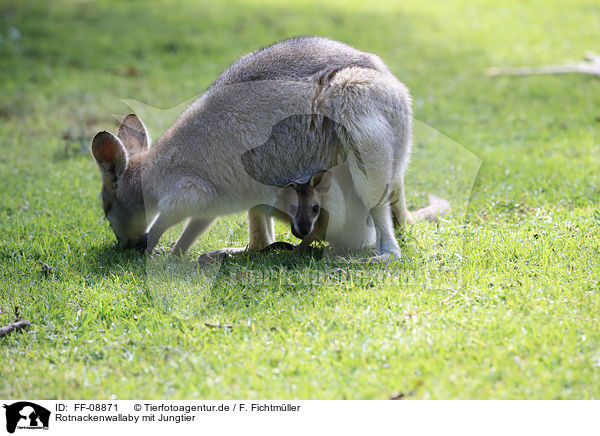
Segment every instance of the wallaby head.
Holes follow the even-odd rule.
[[[93,139],[91,146],[91,150],[101,172],[103,184],[101,194],[103,208],[106,216],[121,248],[131,248],[139,244],[145,232],[147,225],[142,186],[141,173],[142,156],[149,146],[149,136],[141,120],[135,114],[129,114],[122,122],[116,136],[106,131],[99,132]]]
[[[292,233],[297,237],[301,239],[310,234],[313,230],[316,222],[320,216],[323,197],[329,190],[331,186],[331,173],[326,170],[315,173],[307,183],[292,182],[280,188],[277,193],[279,208],[289,216],[292,224]]]

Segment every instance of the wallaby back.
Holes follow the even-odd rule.
[[[388,69],[379,57],[371,53],[363,52],[340,42],[321,37],[312,37],[308,36],[288,39],[263,48],[242,57],[221,74],[211,86],[211,88],[236,83],[263,80],[302,80],[324,71],[334,71],[354,66],[377,70],[381,72],[390,73]]]

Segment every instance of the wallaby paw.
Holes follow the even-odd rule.
[[[355,262],[362,264],[382,264],[391,262],[399,260],[401,257],[401,252],[398,250],[393,250],[369,257],[357,259]]]
[[[400,258],[400,253],[390,252],[386,253],[385,253],[374,256],[371,257],[366,259],[366,263],[373,264],[380,264],[387,263],[401,259]]]

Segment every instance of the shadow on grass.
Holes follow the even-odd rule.
[[[115,243],[109,243],[99,246],[93,246],[89,248],[88,254],[90,262],[85,266],[89,268],[92,265],[92,271],[98,274],[104,275],[108,273],[120,273],[128,271],[145,274],[145,255],[139,251],[131,249],[126,250],[120,249]]]

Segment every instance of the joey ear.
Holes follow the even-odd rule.
[[[118,130],[117,137],[119,138],[126,149],[129,155],[131,155],[147,149],[149,145],[150,139],[149,135],[141,119],[134,114],[128,114],[123,120]]]
[[[310,182],[311,187],[315,188],[319,193],[324,193],[328,192],[331,186],[332,175],[328,170],[324,170],[316,173],[311,177]]]
[[[93,139],[91,146],[92,153],[97,163],[101,170],[105,182],[115,182],[122,174],[126,168],[127,160],[126,150],[120,140],[109,132],[103,131],[97,134]]]
[[[276,195],[277,197],[281,197],[287,193],[285,192],[291,192],[288,190],[292,189],[296,189],[297,185],[297,183],[295,182],[291,182],[277,189]]]

